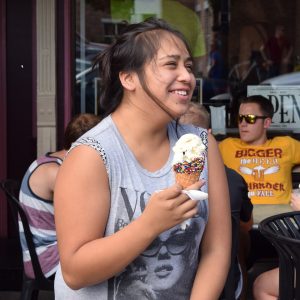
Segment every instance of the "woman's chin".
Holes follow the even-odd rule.
[[[178,118],[182,117],[187,111],[189,107],[189,104],[185,105],[181,104],[179,104],[175,107],[174,112]]]

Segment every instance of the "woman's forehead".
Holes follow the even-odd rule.
[[[169,33],[165,33],[162,37],[162,39],[160,43],[160,46],[158,50],[158,55],[163,53],[167,53],[168,55],[172,55],[176,53],[187,53],[185,54],[189,55],[189,53],[183,41],[178,37],[173,34]]]

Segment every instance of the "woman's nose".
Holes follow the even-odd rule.
[[[179,81],[190,82],[193,80],[195,80],[194,74],[184,66],[182,66],[179,71],[178,79]]]

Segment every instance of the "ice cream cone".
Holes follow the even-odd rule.
[[[191,185],[199,180],[200,174],[202,172],[198,171],[197,172],[189,173],[191,174],[185,173],[175,173],[176,182],[182,186],[183,188],[184,189]]]
[[[182,136],[177,142],[173,148],[174,154],[173,165],[173,169],[175,176],[176,182],[180,184],[184,189],[194,183],[198,181],[201,173],[204,167],[205,161],[205,153],[206,149],[200,137],[196,135],[192,134],[187,134]]]

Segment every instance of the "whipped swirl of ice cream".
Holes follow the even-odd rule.
[[[189,163],[196,159],[197,158],[201,157],[206,148],[202,141],[202,139],[198,136],[194,134],[184,134],[186,135],[182,135],[173,148],[172,148],[174,152],[173,164],[175,164],[185,162]]]

